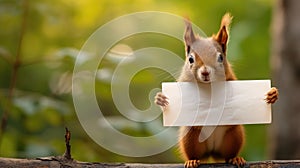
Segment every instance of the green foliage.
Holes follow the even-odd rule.
[[[6,157],[32,157],[63,154],[64,150],[64,127],[67,126],[71,130],[72,136],[71,140],[73,157],[79,160],[90,161],[118,162],[122,161],[133,162],[176,162],[180,161],[175,147],[159,155],[146,158],[129,158],[114,154],[100,147],[91,140],[81,127],[73,107],[71,93],[72,72],[77,54],[86,40],[98,27],[115,18],[129,13],[148,10],[163,11],[183,16],[189,16],[191,20],[204,30],[207,35],[217,32],[221,16],[227,11],[231,12],[234,17],[231,33],[228,56],[233,65],[238,77],[242,79],[255,79],[270,78],[269,62],[270,48],[270,22],[272,5],[271,0],[261,0],[239,1],[230,0],[224,1],[213,0],[209,1],[168,1],[150,0],[146,1],[128,0],[117,1],[101,0],[83,0],[79,1],[63,0],[45,0],[41,1],[33,0],[0,0],[0,114],[8,113],[8,119],[7,128],[1,138],[0,155]],[[132,80],[130,87],[131,100],[137,108],[144,109],[149,106],[148,93],[155,87],[160,87],[160,81],[174,81],[170,74],[154,68],[149,68],[138,73]],[[98,66],[102,73],[96,82],[96,95],[104,115],[113,117],[121,116],[113,104],[109,83],[110,77],[117,63],[107,58]],[[130,46],[135,50],[145,47],[154,46],[168,49],[183,57],[184,47],[180,41],[150,33],[142,35],[135,35],[119,42]],[[257,160],[266,159],[266,126],[247,126],[247,146],[243,153],[247,160]],[[127,135],[142,136],[152,135],[153,131],[151,127],[140,124],[132,125],[122,124],[122,118],[115,127]],[[13,66],[20,51],[20,64],[14,77],[13,73]],[[24,12],[27,8],[28,14],[25,18],[26,26],[22,34],[22,23],[24,19]],[[174,67],[174,73],[179,73],[181,67]],[[11,80],[16,78],[16,86],[12,86]],[[19,40],[23,36],[23,40],[19,48]],[[13,95],[9,94],[13,89]]]

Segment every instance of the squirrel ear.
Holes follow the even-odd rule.
[[[221,46],[224,53],[226,52],[227,43],[229,36],[229,31],[228,31],[232,18],[232,16],[228,13],[226,13],[223,17],[221,23],[220,29],[216,36],[214,36],[214,38]]]
[[[185,23],[186,27],[184,35],[184,38],[186,47],[187,53],[189,53],[190,47],[192,43],[196,40],[194,33],[192,29],[192,25],[190,21],[187,19],[185,19]]]

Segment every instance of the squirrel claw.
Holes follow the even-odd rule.
[[[243,157],[235,157],[233,158],[228,160],[228,163],[235,165],[239,167],[241,167],[245,165],[246,163],[246,162]]]
[[[266,95],[265,101],[267,102],[265,103],[271,104],[275,103],[278,98],[279,94],[278,89],[274,87],[272,87],[268,92]]]
[[[198,168],[198,167],[200,164],[200,160],[189,160],[185,162],[184,167],[185,168]]]
[[[168,99],[163,93],[159,92],[158,92],[155,97],[155,101],[154,99],[155,104],[160,105],[158,106],[166,107],[169,103]]]

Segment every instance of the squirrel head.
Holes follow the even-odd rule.
[[[220,28],[217,34],[207,38],[201,37],[199,35],[195,35],[192,29],[192,25],[190,21],[185,20],[186,27],[184,35],[186,59],[184,68],[185,76],[189,78],[193,78],[199,82],[208,83],[216,81],[221,81],[228,80],[228,76],[231,72],[230,66],[227,60],[226,55],[227,44],[229,36],[229,31],[228,31],[230,23],[232,18],[230,14],[226,13],[222,19]]]

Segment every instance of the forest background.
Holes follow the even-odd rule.
[[[238,78],[250,80],[255,79],[270,79],[271,22],[274,3],[272,0],[260,0],[238,1],[231,0],[223,1],[214,0],[208,1],[170,1],[148,0],[143,1],[131,0],[112,1],[108,0],[81,0],[77,1],[69,0],[0,0],[0,113],[1,120],[0,157],[9,157],[28,158],[61,154],[64,150],[63,135],[65,126],[73,133],[71,143],[73,147],[72,156],[78,160],[87,161],[112,162],[181,162],[176,147],[154,156],[138,158],[121,156],[104,149],[90,138],[82,128],[75,112],[72,97],[72,73],[77,55],[88,38],[93,32],[106,23],[118,17],[135,12],[152,11],[163,11],[189,18],[208,35],[218,32],[220,19],[224,13],[229,12],[234,16],[228,49],[228,58],[232,63]],[[100,107],[107,118],[115,118],[118,124],[117,129],[129,135],[139,136],[152,135],[152,125],[142,125],[136,124],[132,126],[124,124],[122,117],[113,104],[109,80],[117,64],[108,54],[99,68],[103,69],[96,80],[96,93]],[[147,93],[154,87],[159,88],[162,81],[175,81],[175,78],[159,69],[149,68],[139,72],[133,79],[130,85],[130,93],[133,104],[140,109],[146,109],[150,104]],[[242,154],[246,160],[261,160],[270,159],[268,152],[269,143],[268,134],[268,125],[246,125],[247,143]],[[168,37],[151,34],[145,34],[135,36],[121,41],[134,51],[143,47],[156,46],[168,49],[184,58],[184,46],[182,42]]]

